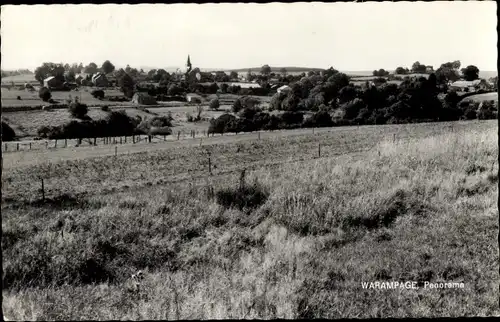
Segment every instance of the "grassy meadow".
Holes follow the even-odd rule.
[[[2,178],[3,313],[5,317],[16,320],[111,319],[333,318],[480,316],[498,315],[499,281],[498,246],[498,125],[496,121],[466,122],[353,127],[341,128],[333,132],[199,147],[176,148],[110,157],[90,158],[5,168]],[[465,289],[378,290],[362,288],[361,282],[398,281],[464,282]],[[40,200],[40,191],[33,184],[41,175],[45,177],[47,193],[45,202]],[[145,278],[137,285],[129,277],[140,269]],[[206,160],[209,152],[212,158],[212,175],[208,174]],[[316,155],[321,142],[321,158]],[[240,170],[246,170],[242,180]]]
[[[50,104],[41,100],[38,94],[38,90],[32,91],[21,89],[11,88],[13,89],[1,88],[2,102],[3,107],[44,106]],[[91,93],[93,89],[88,87],[83,87],[77,91],[51,91],[52,97],[57,103],[65,104],[70,97],[78,97],[82,103],[92,106],[101,106],[106,105],[110,106],[123,105],[134,105],[129,102],[119,102],[100,100],[92,96]],[[116,89],[106,89],[105,92],[107,96],[123,96],[123,93]],[[20,95],[21,100],[16,99]],[[39,87],[39,84],[35,85]]]

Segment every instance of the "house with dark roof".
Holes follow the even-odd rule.
[[[95,86],[100,87],[107,87],[108,85],[108,81],[105,75],[99,72],[92,76],[92,82]]]
[[[151,97],[148,93],[142,92],[136,92],[132,98],[132,103],[140,105],[156,105],[157,103],[156,99],[152,96]]]
[[[50,89],[51,88],[57,88],[61,86],[62,84],[56,77],[52,76],[45,78],[43,82],[44,86]]]

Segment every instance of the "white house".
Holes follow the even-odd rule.
[[[449,85],[451,89],[459,91],[463,91],[466,87],[470,91],[475,91],[476,86],[477,86],[482,83],[480,82],[483,80],[478,79],[477,80],[471,81],[460,80],[452,83]]]
[[[242,88],[260,88],[261,86],[259,84],[255,83],[250,83],[241,82],[237,83],[232,83],[231,86],[240,86]]]
[[[284,86],[279,87],[277,90],[278,93],[282,93],[286,94],[290,92],[291,91],[291,87],[287,85],[282,85]]]

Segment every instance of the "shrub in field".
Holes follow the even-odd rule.
[[[23,99],[19,96],[17,96],[17,100],[21,100]]]
[[[172,134],[172,130],[170,127],[166,126],[162,127],[155,127],[150,129],[149,134],[154,135],[170,135]]]
[[[39,90],[39,96],[43,101],[48,102],[52,96],[50,90],[46,87],[41,87]]]
[[[247,108],[243,108],[239,113],[239,116],[246,119],[251,119],[258,113],[263,111],[260,108],[256,107],[245,107]]]
[[[494,101],[483,101],[483,102],[479,104],[479,107],[477,113],[477,118],[480,119],[484,120],[489,119],[496,119],[498,114],[498,109]]]
[[[303,127],[328,127],[333,126],[333,122],[331,117],[329,113],[325,111],[320,111],[316,113],[315,113],[310,117],[303,122]]]
[[[249,185],[244,182],[244,172],[242,172],[242,178],[240,178],[240,182],[238,188],[228,188],[217,191],[215,195],[217,203],[226,208],[236,208],[240,210],[249,209],[254,209],[263,204],[269,198],[269,192],[262,185],[257,182]]]
[[[231,122],[233,122],[236,120],[236,116],[226,113],[216,118],[218,119],[211,119],[208,131],[210,133],[223,133],[228,132],[229,127]]]
[[[15,132],[7,123],[3,122],[1,122],[1,135],[2,141],[11,141],[15,139]]]
[[[103,106],[101,106],[101,110],[105,112],[109,112],[110,111],[109,106],[105,105]]]
[[[93,90],[91,93],[91,95],[95,98],[99,99],[103,99],[105,95],[105,94],[103,90]]]
[[[83,119],[87,116],[88,110],[88,108],[86,104],[83,104],[79,102],[75,101],[69,105],[69,110],[72,116],[76,118]]]
[[[77,138],[81,138],[104,137],[113,136],[132,135],[140,133],[144,133],[137,127],[141,122],[141,120],[137,118],[131,118],[123,111],[111,111],[104,120],[100,120],[72,121],[61,126],[49,127],[44,126],[38,130],[38,134],[40,137],[52,139]]]
[[[218,110],[220,106],[220,103],[218,98],[215,98],[211,100],[209,104],[209,108],[212,110]]]
[[[286,126],[287,125],[298,125],[302,124],[304,118],[304,114],[300,112],[288,111],[287,111],[280,115],[280,117],[281,123]]]
[[[233,103],[232,110],[234,113],[238,113],[241,110],[245,108],[253,108],[257,105],[259,104],[259,100],[255,98],[248,96],[244,96],[240,97]]]
[[[144,120],[137,126],[137,129],[146,134],[156,134],[169,135],[173,132],[170,128],[172,125],[170,118],[165,116],[155,117],[150,119]]]

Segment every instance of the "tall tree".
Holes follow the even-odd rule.
[[[135,83],[133,79],[129,74],[125,72],[118,81],[120,87],[122,92],[123,92],[126,97],[131,98],[134,94],[134,89]]]
[[[472,65],[470,65],[465,68],[462,69],[462,73],[465,79],[465,80],[470,81],[477,80],[479,77],[479,70],[476,66]]]
[[[253,79],[253,75],[252,74],[251,69],[248,69],[246,77],[248,81],[251,81]]]
[[[90,62],[85,68],[85,73],[90,74],[94,74],[98,72],[98,67],[94,62]]]
[[[271,72],[271,68],[270,66],[266,64],[261,67],[261,73],[262,75],[266,75],[266,76],[270,74]]]
[[[108,60],[106,60],[102,65],[101,70],[106,74],[112,73],[115,69],[115,66]]]

